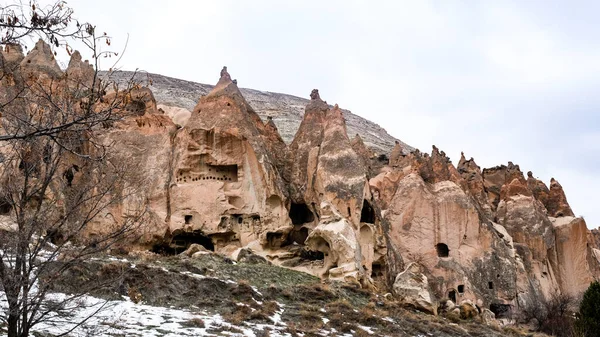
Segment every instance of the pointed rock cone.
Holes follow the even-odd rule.
[[[319,191],[343,216],[348,218],[356,227],[360,222],[360,212],[363,206],[363,199],[367,183],[366,174],[366,169],[361,158],[353,150],[346,132],[346,126],[342,111],[336,103],[333,109],[329,110],[326,115],[325,127],[319,153],[317,171],[317,186],[321,186],[323,190]]]
[[[235,233],[224,238],[223,245],[228,245],[230,241],[239,240],[231,245],[244,246],[252,243],[258,247],[270,244],[268,237],[275,233],[285,240],[284,234],[292,229],[286,206],[286,196],[283,181],[278,171],[283,165],[278,165],[277,154],[284,153],[282,140],[272,126],[266,126],[245,99],[229,74],[227,68],[223,68],[219,81],[210,93],[200,98],[187,123],[178,134],[175,142],[182,144],[176,149],[171,200],[172,210],[171,229],[202,230],[205,235]],[[261,231],[242,233],[241,223],[257,225]]]
[[[51,78],[60,78],[63,74],[54,56],[54,54],[50,46],[42,40],[40,39],[35,46],[21,62],[21,68],[24,75],[29,76],[39,73],[43,73]]]
[[[402,157],[403,153],[403,149],[399,142],[400,141],[395,141],[395,144],[390,154],[390,158],[389,162],[390,166],[397,166],[398,164],[399,159]]]
[[[548,200],[546,207],[550,216],[556,217],[569,216],[575,216],[569,205],[562,187],[556,179],[552,178],[551,180],[549,193]]]
[[[534,198],[538,200],[547,208],[550,191],[546,185],[546,184],[539,180],[533,177],[533,174],[530,170],[527,174],[527,182],[528,188],[532,191]]]
[[[66,72],[69,84],[74,85],[78,84],[87,87],[91,87],[93,79],[95,73],[93,67],[87,60],[84,62],[79,51],[74,51],[71,56]]]
[[[327,104],[321,100],[317,89],[313,89],[310,95],[311,101],[306,105],[304,117],[294,138],[288,148],[286,156],[286,166],[285,179],[289,184],[290,196],[295,203],[305,203],[310,204],[311,199],[316,202],[317,198],[313,193],[312,187],[314,174],[316,170],[317,158],[322,140],[325,127],[325,116],[329,108]]]

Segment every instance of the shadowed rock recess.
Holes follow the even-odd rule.
[[[528,304],[559,293],[579,296],[593,279],[600,279],[600,234],[588,230],[583,218],[575,218],[560,184],[553,178],[549,187],[512,163],[485,169],[463,155],[455,167],[444,152],[434,146],[431,154],[423,153],[387,135],[381,128],[325,101],[315,88],[307,99],[240,88],[224,67],[215,87],[152,75],[150,89],[145,88],[131,98],[140,113],[108,128],[97,130],[117,154],[136,162],[140,175],[151,177],[145,191],[150,221],[144,223],[141,235],[122,248],[130,251],[149,250],[162,254],[179,254],[195,244],[235,259],[251,259],[313,274],[323,279],[343,281],[371,289],[388,290],[407,303],[428,312],[437,313],[440,303],[470,306],[499,319],[515,313]],[[29,56],[50,76],[60,76],[60,69],[32,52]],[[88,68],[77,55],[67,71],[82,75]],[[100,229],[124,214],[110,214],[93,223]],[[131,73],[115,73],[103,75],[126,79]],[[4,55],[5,60],[15,60],[14,55]],[[114,207],[115,213],[127,207]]]

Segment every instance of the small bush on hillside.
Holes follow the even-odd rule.
[[[594,281],[585,292],[579,308],[579,313],[576,325],[578,332],[585,337],[595,337],[600,336],[600,282]]]
[[[537,330],[544,333],[554,336],[565,337],[571,337],[575,334],[574,325],[575,321],[572,313],[568,310],[574,301],[573,297],[555,292],[549,299],[541,298],[535,300],[531,300],[522,310],[522,315],[526,322],[532,321],[534,318],[537,323]]]

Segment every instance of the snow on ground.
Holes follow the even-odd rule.
[[[245,323],[241,326],[235,326],[224,321],[220,314],[210,314],[206,312],[195,312],[173,308],[159,307],[133,303],[128,298],[120,301],[107,301],[88,296],[77,302],[77,308],[68,311],[71,316],[63,317],[55,317],[34,327],[34,331],[45,332],[53,334],[60,334],[73,329],[78,322],[85,321],[85,323],[75,329],[69,336],[82,337],[93,335],[98,336],[142,336],[146,337],[163,336],[175,337],[180,336],[221,336],[225,333],[231,336],[256,336],[256,331],[270,330],[270,336],[292,336],[282,331],[286,329],[280,318],[283,311],[282,306],[272,318],[273,324],[263,324]],[[0,310],[5,310],[7,305],[5,296],[1,294],[0,299]],[[51,298],[59,301],[67,295],[61,294],[51,294]],[[97,314],[87,319],[93,312],[100,310]],[[220,329],[224,332],[219,334]]]

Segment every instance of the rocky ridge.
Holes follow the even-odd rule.
[[[241,93],[264,121],[271,117],[284,141],[288,144],[293,140],[295,134],[298,129],[303,117],[305,107],[308,103],[307,99],[290,95],[245,88],[240,88]],[[147,85],[153,92],[158,104],[166,106],[172,109],[184,109],[188,111],[192,111],[200,97],[209,93],[215,87],[211,85],[198,83],[150,73],[137,73],[135,79]],[[347,110],[342,110],[348,126],[349,135],[360,134],[366,145],[374,149],[381,154],[389,152],[397,140],[388,134],[382,127]],[[111,74],[111,78],[118,82],[123,83],[130,80],[134,73],[129,71],[119,71]],[[403,147],[407,152],[415,149],[409,145],[400,141]]]

